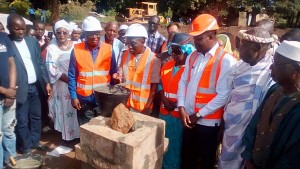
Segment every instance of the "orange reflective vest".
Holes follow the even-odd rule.
[[[96,57],[95,63],[89,50],[85,48],[85,42],[77,44],[74,47],[74,54],[76,61],[78,71],[77,84],[76,92],[80,95],[85,97],[89,96],[93,93],[93,89],[100,86],[108,85],[110,82],[110,77],[109,70],[110,72],[112,53],[112,49],[111,45],[101,42],[101,43],[97,58]]]
[[[195,101],[195,106],[194,110],[195,112],[196,113],[215,97],[217,95],[216,90],[216,85],[219,78],[222,61],[226,53],[224,50],[219,47],[216,51],[215,55],[209,59],[204,69],[198,85]],[[222,107],[212,114],[202,117],[205,119],[211,119],[218,120],[222,118],[224,113],[224,107]],[[191,70],[192,72],[192,67],[197,59],[198,55],[196,51],[191,54],[189,61],[189,66],[190,66],[189,70],[188,81],[190,80]]]
[[[167,46],[168,42],[166,41],[164,41],[161,47],[161,49],[160,53],[167,51],[168,51],[168,44]]]
[[[171,101],[177,102],[177,95],[178,85],[181,78],[181,76],[184,70],[184,66],[183,66],[177,71],[175,75],[173,75],[173,70],[175,65],[175,61],[169,61],[162,67],[161,74],[161,81],[165,97],[166,97]],[[179,111],[177,107],[174,111],[172,111],[170,112],[164,108],[163,103],[161,103],[160,109],[160,113],[164,115],[168,115],[170,113],[173,117],[178,118],[179,118]]]
[[[154,53],[148,48],[147,47],[145,51],[143,54],[140,58],[138,62],[136,64],[135,57],[135,56],[128,51],[130,50],[126,50],[123,55],[122,60],[122,67],[123,73],[125,76],[126,81],[125,83],[125,87],[131,90],[131,94],[128,100],[127,105],[135,110],[141,112],[144,108],[147,102],[150,95],[151,81],[152,70],[155,57],[156,57]]]

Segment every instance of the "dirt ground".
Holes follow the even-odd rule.
[[[60,133],[53,130],[51,130],[44,133],[42,133],[42,137],[40,143],[50,148],[49,152],[53,150],[60,145],[63,145],[74,149],[70,153],[64,154],[59,157],[53,157],[45,154],[47,152],[34,150],[32,154],[38,154],[43,156],[44,158],[44,163],[42,167],[42,169],[94,169],[94,168],[87,164],[75,159],[75,156],[74,145],[79,143],[79,140],[74,141],[66,145],[67,144],[62,144],[61,138],[61,134]]]

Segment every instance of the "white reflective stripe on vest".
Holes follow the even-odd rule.
[[[142,84],[145,84],[143,85],[147,84],[148,76],[152,77],[151,76],[151,74],[147,75],[149,74],[144,74],[149,72],[151,73],[153,72],[150,72],[150,67],[151,64],[150,63],[152,59],[153,55],[152,51],[151,53],[150,51],[150,55],[147,56],[146,65],[145,69],[144,67],[143,75]]]
[[[166,92],[164,92],[164,95],[168,98],[178,99],[177,98],[177,94],[170,93]]]
[[[148,99],[147,98],[143,98],[139,97],[132,93],[132,94],[131,98],[140,102],[147,103]]]
[[[209,78],[210,84],[209,88],[215,88],[215,86],[217,78],[217,71],[219,64],[221,60],[222,55],[224,54],[224,50],[222,49],[220,49],[220,51],[217,56],[215,62],[213,64],[212,69],[210,75],[210,80]]]
[[[201,108],[205,107],[206,104],[196,103],[195,107],[196,105],[196,108],[202,109]]]
[[[130,58],[130,53],[128,50],[128,54],[126,59],[126,63],[122,63],[124,66],[125,64],[125,67],[123,71],[123,75],[126,77],[128,73],[128,66],[131,56]]]
[[[79,72],[79,76],[91,77],[94,76],[102,76],[110,74],[109,73],[109,71],[94,71],[92,72]]]
[[[93,90],[94,88],[108,85],[108,83],[104,83],[91,85],[85,85],[78,83],[77,84],[77,88],[80,88],[84,90]]]
[[[126,80],[126,85],[135,86],[133,87],[144,89],[149,89],[149,91],[151,86],[148,84],[142,84],[138,82],[134,82],[130,80]]]
[[[197,89],[197,93],[213,94],[217,93],[216,92],[216,89],[214,88],[206,88],[198,87]]]

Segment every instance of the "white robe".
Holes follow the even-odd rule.
[[[61,75],[63,74],[67,75],[69,66],[71,52],[74,46],[68,51],[63,51],[59,49],[56,43],[51,43],[47,48],[46,64],[49,75],[51,86],[52,84],[52,98],[48,101],[49,107],[49,116],[53,119],[54,123],[55,130],[56,130],[62,133],[62,139],[67,141],[72,140],[79,137],[79,127],[77,117],[77,111],[72,107],[71,102],[70,96],[68,88],[68,84],[60,80]]]
[[[228,101],[228,103],[225,108],[224,116],[225,126],[223,139],[222,146],[222,150],[221,154],[219,158],[218,167],[220,169],[240,169],[244,168],[244,162],[241,156],[242,151],[243,153],[244,147],[242,144],[242,138],[245,132],[245,130],[251,119],[264,97],[269,88],[274,84],[271,77],[270,71],[270,67],[272,63],[273,56],[267,55],[260,61],[256,65],[252,66],[240,60],[230,73],[230,77],[227,82],[231,83],[232,89]]]

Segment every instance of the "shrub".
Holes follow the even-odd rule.
[[[0,0],[0,12],[3,13],[9,13],[9,3],[5,0]]]
[[[18,14],[23,15],[27,14],[28,16],[28,11],[31,4],[30,3],[28,0],[16,0],[12,2],[9,6],[11,7],[13,5],[15,7]]]
[[[77,20],[81,20],[87,16],[89,12],[90,12],[96,9],[95,6],[95,4],[91,1],[86,1],[85,3],[81,5],[79,2],[71,2],[67,4],[60,5],[59,9],[60,11],[60,16],[61,18],[66,20],[67,21]]]

